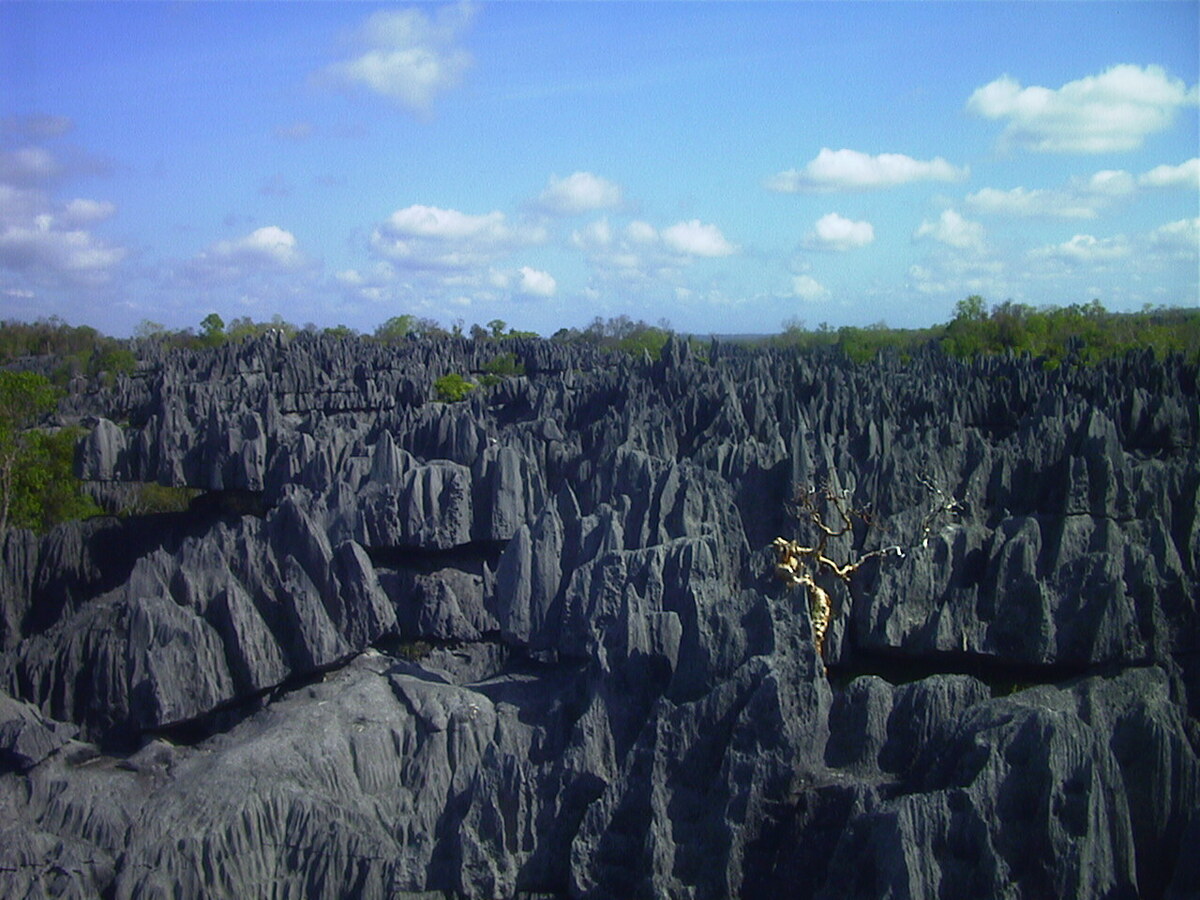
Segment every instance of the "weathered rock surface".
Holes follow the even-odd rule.
[[[455,404],[433,402],[432,380],[447,372],[478,373],[499,350],[489,341],[374,343],[272,335],[203,354],[144,347],[137,375],[65,400],[61,414],[88,422],[79,468],[102,495],[139,480],[206,490],[187,512],[67,524],[42,538],[14,531],[0,536],[0,800],[0,896],[579,897],[1185,897],[1195,886],[1194,837],[1200,833],[1200,591],[1200,415],[1196,367],[1139,354],[1089,369],[996,358],[963,365],[931,354],[858,366],[832,357],[711,345],[705,359],[677,340],[654,363],[541,341],[505,341],[527,371]],[[907,551],[867,562],[847,585],[827,584],[838,612],[818,657],[804,591],[775,581],[769,543],[777,534],[812,540],[789,500],[805,484],[828,485],[874,520],[828,542],[841,561],[898,543]],[[927,529],[933,487],[959,504]]]

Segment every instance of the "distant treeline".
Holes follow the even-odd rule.
[[[992,306],[975,294],[959,302],[950,322],[922,329],[895,329],[882,322],[866,327],[831,327],[823,323],[813,330],[797,319],[784,321],[781,333],[753,341],[762,345],[837,352],[856,362],[866,362],[882,351],[906,357],[932,346],[957,359],[1008,353],[1031,356],[1052,367],[1068,362],[1087,364],[1138,349],[1149,349],[1157,355],[1176,353],[1200,363],[1200,309],[1149,307],[1134,313],[1108,312],[1099,301],[1062,307],[1034,307],[1009,301]],[[479,341],[499,341],[540,335],[511,328],[500,318],[465,328],[461,319],[446,329],[434,319],[407,315],[391,317],[366,335],[344,325],[322,328],[310,323],[300,328],[279,316],[262,323],[245,316],[227,323],[216,313],[209,313],[195,329],[171,330],[148,320],[137,327],[133,341],[107,337],[89,326],[71,326],[57,317],[30,323],[0,321],[0,366],[27,357],[54,357],[50,381],[65,386],[72,377],[80,375],[110,379],[135,369],[137,342],[146,340],[186,349],[211,348],[273,331],[290,337],[300,332],[392,343],[406,340],[454,337]],[[590,345],[656,358],[674,331],[664,319],[653,325],[624,315],[606,319],[597,317],[585,329],[561,328],[549,340]]]
[[[766,340],[773,345],[809,348],[832,347],[854,361],[864,362],[882,351],[907,356],[932,345],[952,357],[965,359],[979,356],[1011,353],[1041,359],[1046,367],[1056,367],[1066,362],[1089,364],[1133,350],[1148,349],[1158,356],[1179,353],[1192,362],[1200,362],[1200,309],[1148,308],[1132,313],[1109,312],[1097,301],[1063,307],[1034,307],[1009,301],[990,307],[982,297],[973,295],[956,304],[955,315],[948,323],[925,329],[893,329],[882,323],[864,328],[856,327],[805,329],[801,322],[786,322],[783,333]]]

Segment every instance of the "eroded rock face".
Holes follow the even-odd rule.
[[[540,341],[505,341],[528,372],[452,404],[432,402],[435,377],[481,370],[498,349],[491,342],[363,342],[273,335],[202,354],[143,348],[144,368],[106,392],[68,397],[63,414],[94,417],[79,454],[82,475],[99,483],[154,481],[208,491],[188,512],[67,524],[41,539],[16,531],[0,536],[0,810],[0,894],[98,896],[303,896],[860,897],[882,896],[1163,897],[1190,890],[1195,861],[1183,848],[1200,827],[1200,634],[1196,607],[1200,538],[1197,369],[1141,355],[1087,369],[1000,358],[964,365],[935,356],[858,366],[830,357],[669,343],[657,363]],[[874,520],[828,543],[842,561],[897,542],[908,551],[869,561],[845,584],[826,584],[835,614],[818,657],[805,591],[775,580],[772,537],[809,538],[788,502],[802,485],[826,485]],[[919,541],[930,492],[934,483],[963,508]]]

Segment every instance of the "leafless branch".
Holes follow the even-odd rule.
[[[822,654],[825,634],[836,613],[829,593],[816,582],[817,576],[827,573],[846,583],[868,560],[893,556],[904,558],[907,553],[899,543],[869,551],[843,563],[836,562],[827,552],[829,540],[852,534],[856,520],[872,527],[873,518],[869,511],[849,506],[847,491],[838,492],[827,484],[823,487],[805,486],[798,491],[794,501],[795,514],[816,530],[816,543],[812,547],[781,537],[776,538],[772,545],[777,554],[776,576],[790,586],[804,586],[808,591],[810,611],[818,654]],[[934,501],[920,524],[917,542],[924,547],[938,522],[961,513],[964,507],[929,479],[921,475],[918,480],[929,492]],[[826,511],[830,507],[837,521],[826,521]]]

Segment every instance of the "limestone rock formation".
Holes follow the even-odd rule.
[[[836,356],[671,341],[656,362],[545,341],[505,341],[527,373],[444,404],[432,384],[447,372],[480,373],[498,351],[492,341],[416,340],[396,344],[272,334],[200,353],[142,345],[138,372],[64,400],[59,415],[86,424],[79,470],[101,496],[142,481],[203,490],[188,510],[65,524],[42,538],[14,530],[0,537],[0,895],[142,898],[163,896],[442,897],[1169,897],[1194,891],[1200,815],[1200,453],[1197,367],[1143,353],[1088,368],[1001,357],[962,363],[929,353],[856,365]],[[825,485],[873,517],[827,539],[830,559],[866,559],[852,579],[823,584],[835,609],[818,656],[807,596],[774,578],[774,536],[810,540],[790,501],[804,485]],[[944,487],[960,514],[922,533],[929,482]],[[921,536],[903,557],[878,550]]]

